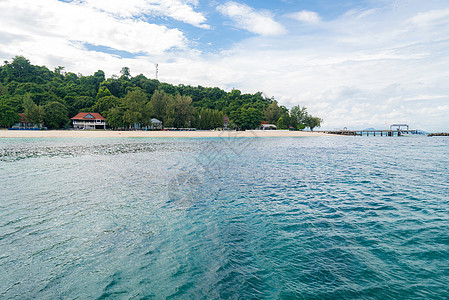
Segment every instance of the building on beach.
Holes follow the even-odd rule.
[[[276,130],[277,128],[277,126],[273,124],[269,124],[268,122],[264,121],[262,121],[262,123],[260,127],[258,128],[261,130]]]
[[[35,124],[26,120],[25,114],[21,113],[19,113],[21,119],[19,123],[17,123],[10,128],[8,129],[13,130],[38,130],[42,127],[38,124]]]
[[[159,120],[155,118],[152,118],[151,121],[151,127],[150,125],[149,129],[157,129],[161,130],[163,128],[162,121]]]
[[[159,120],[155,118],[152,118],[150,124],[151,125],[146,126],[138,123],[134,124],[129,128],[132,130],[162,130],[163,126],[162,125],[162,121]]]
[[[79,113],[70,120],[72,120],[73,128],[80,129],[106,129],[106,119],[98,113],[87,113],[81,112],[83,113]]]

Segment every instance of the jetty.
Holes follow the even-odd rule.
[[[438,133],[432,133],[428,135],[429,137],[438,136],[449,136],[449,133],[447,132],[442,132]]]
[[[390,129],[384,130],[369,129],[363,130],[349,130],[345,128],[342,130],[334,130],[322,131],[323,133],[339,135],[356,136],[383,136],[387,137],[400,136],[407,136],[416,134],[418,135],[423,133],[419,130],[415,129],[410,129],[408,124],[391,124]]]

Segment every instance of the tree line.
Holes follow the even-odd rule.
[[[216,87],[212,88],[208,87],[184,85],[174,85],[147,78],[142,74],[132,77],[129,68],[123,67],[119,76],[114,75],[107,79],[100,69],[92,75],[86,76],[65,71],[64,67],[59,66],[52,71],[46,67],[33,65],[24,56],[16,56],[11,62],[5,61],[0,68],[0,127],[8,127],[20,121],[19,113],[24,113],[27,121],[45,126],[50,129],[70,128],[70,118],[81,112],[97,112],[107,118],[108,125],[112,128],[117,129],[151,126],[151,119],[156,118],[163,122],[164,127],[210,129],[223,127],[223,118],[228,115],[230,128],[244,129],[254,129],[260,126],[262,121],[277,125],[278,129],[292,129],[301,130],[305,128],[313,129],[321,125],[322,119],[310,115],[305,107],[295,106],[290,109],[279,105],[275,99],[265,97],[259,92],[252,94],[244,94],[235,89],[229,92]]]

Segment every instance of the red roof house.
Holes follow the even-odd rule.
[[[262,121],[260,126],[259,129],[264,130],[276,130],[277,128],[277,126],[273,124],[271,124],[267,121]]]
[[[86,113],[82,112],[71,118],[72,122],[74,128],[81,129],[106,129],[106,118],[105,118],[98,113]]]
[[[17,123],[10,128],[8,129],[19,130],[39,130],[41,126],[40,125],[42,124],[34,124],[31,122],[27,121],[24,113],[19,113],[20,118],[21,118],[19,123]]]

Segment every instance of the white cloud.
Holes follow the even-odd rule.
[[[283,34],[286,32],[285,28],[280,24],[275,21],[270,13],[266,11],[257,11],[249,6],[244,4],[239,3],[232,1],[226,3],[217,7],[218,11],[225,16],[231,18],[235,22],[234,26],[244,29],[252,33],[264,36],[271,36]]]
[[[415,24],[420,26],[433,25],[437,25],[441,23],[446,23],[447,25],[447,20],[449,17],[449,7],[448,9],[434,10],[429,11],[425,12],[421,12],[416,15],[410,19],[410,23]]]
[[[116,18],[112,15],[72,3],[64,3],[54,0],[43,0],[38,2],[31,0],[8,0],[0,2],[0,31],[20,36],[32,43],[33,47],[45,47],[49,44],[67,43],[67,41],[75,41],[95,45],[99,45],[134,53],[141,53],[158,54],[173,48],[185,48],[186,41],[183,33],[176,29],[168,29],[167,27],[148,23],[143,21],[126,18]],[[26,41],[21,47],[28,47]]]
[[[293,31],[282,36],[270,36],[263,27],[257,31],[239,19],[254,20],[261,12],[234,2],[229,2],[220,8],[226,16],[230,16],[239,27],[249,27],[261,36],[239,42],[217,54],[207,54],[192,50],[183,33],[178,30],[150,24],[111,11],[107,12],[91,7],[62,3],[57,1],[3,0],[0,4],[0,58],[9,60],[15,55],[25,55],[33,64],[47,65],[50,69],[62,64],[69,71],[91,74],[98,69],[104,70],[108,76],[118,73],[122,66],[128,66],[134,76],[140,73],[154,79],[154,63],[159,63],[159,77],[165,82],[240,89],[244,92],[263,92],[269,97],[274,96],[283,106],[305,105],[311,114],[324,118],[323,128],[340,128],[361,129],[370,127],[383,128],[392,123],[408,123],[413,127],[430,131],[446,131],[449,126],[449,87],[447,83],[449,76],[449,20],[446,16],[445,0],[427,0],[426,5],[410,4],[400,8],[389,6],[353,11],[330,21],[321,21],[319,26],[302,26],[300,33]],[[110,54],[86,50],[83,42],[143,54],[135,59],[125,59]],[[269,20],[273,21],[272,15],[266,14]],[[195,6],[195,2],[183,3]],[[131,6],[138,7],[135,0]]]
[[[402,122],[409,123],[412,127],[428,130],[447,130],[449,123],[448,115],[449,89],[447,82],[449,75],[449,54],[445,49],[449,49],[449,18],[444,18],[446,9],[424,10],[420,7],[420,14],[414,6],[408,11],[395,9],[387,6],[376,9],[363,10],[346,14],[330,22],[321,22],[320,27],[310,35],[303,31],[298,36],[290,35],[281,39],[255,38],[242,42],[226,52],[222,58],[214,61],[214,67],[220,69],[219,73],[221,82],[225,82],[227,87],[233,87],[252,92],[259,90],[277,98],[280,103],[289,107],[299,104],[307,106],[312,114],[325,118],[324,127],[329,129],[346,127],[356,129],[372,127],[383,128],[392,123]]]
[[[312,24],[316,24],[320,23],[321,19],[321,17],[315,12],[303,10],[303,11],[298,12],[287,15],[292,18],[303,22]]]
[[[203,13],[195,12],[192,6],[198,5],[198,1],[174,0],[131,0],[127,1],[117,0],[85,0],[81,2],[88,7],[90,7],[100,11],[104,11],[119,16],[128,18],[145,15],[156,16],[166,16],[192,25],[200,28],[209,29],[209,25],[205,23],[207,20]]]

